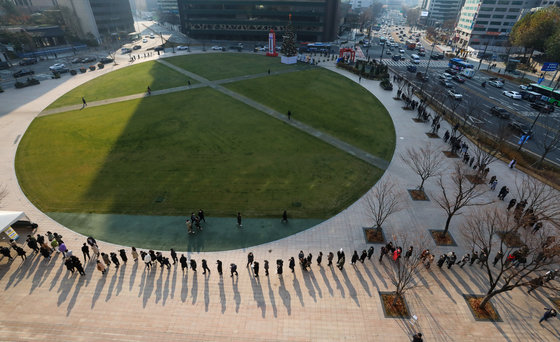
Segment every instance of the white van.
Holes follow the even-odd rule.
[[[475,70],[470,68],[465,68],[460,72],[460,76],[461,75],[470,79],[471,78],[474,76],[475,72]]]
[[[412,54],[411,57],[411,62],[415,64],[419,64],[420,62],[420,56],[416,55],[417,54]]]

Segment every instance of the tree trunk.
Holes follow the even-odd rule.
[[[442,234],[442,238],[443,236],[444,238],[447,233],[449,228],[450,222],[453,216],[453,214],[448,214],[448,218],[447,218],[444,230]]]
[[[497,294],[498,293],[493,293],[491,292],[485,296],[483,300],[480,304],[478,308],[481,309],[483,309],[491,298]]]
[[[425,181],[425,179],[422,179],[421,186],[420,184],[419,190],[422,191],[423,191],[423,185]]]

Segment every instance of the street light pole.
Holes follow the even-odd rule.
[[[382,58],[384,50],[384,49],[386,42],[384,42],[382,46],[382,49],[381,54],[379,60],[380,64],[382,62]]]
[[[436,45],[435,43],[432,43],[432,49],[430,53],[430,56],[428,60],[427,66],[425,72],[426,77],[427,75],[428,69],[431,61],[434,49]]]

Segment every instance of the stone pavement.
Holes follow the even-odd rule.
[[[418,321],[385,318],[377,291],[391,291],[393,287],[386,274],[386,267],[375,258],[353,267],[348,263],[352,251],[367,249],[362,228],[371,225],[363,197],[341,213],[311,229],[280,240],[246,249],[208,253],[189,253],[199,264],[198,274],[190,271],[184,276],[175,264],[170,270],[145,271],[143,264],[130,261],[116,270],[112,266],[104,277],[93,268],[93,263],[88,263],[85,277],[68,274],[57,254],[50,263],[28,252],[28,261],[0,259],[1,341],[62,339],[72,341],[177,341],[382,341],[387,340],[408,341],[414,332],[421,331],[427,341],[557,341],[560,337],[558,322],[555,318],[539,326],[538,319],[551,304],[547,297],[553,294],[539,289],[528,295],[521,288],[495,297],[493,301],[504,322],[475,322],[462,296],[468,293],[484,293],[483,273],[477,267],[436,270],[421,273],[420,287],[407,292],[406,297],[411,313],[418,317]],[[28,201],[18,185],[14,169],[14,160],[18,142],[33,118],[57,97],[94,76],[85,74],[70,79],[54,80],[22,92],[9,89],[0,96],[0,155],[4,163],[0,164],[0,179],[10,192],[3,202],[4,210],[23,210],[39,225],[38,232],[55,231],[62,234],[66,243],[80,256],[79,248],[86,238],[66,229],[43,214]],[[361,84],[380,99],[392,116],[398,138],[394,157],[383,178],[392,178],[398,191],[403,193],[419,184],[419,180],[397,156],[409,146],[421,146],[430,142],[440,150],[446,149],[442,141],[425,136],[429,126],[411,121],[413,113],[400,109],[401,103],[392,99],[393,93],[382,91],[377,81],[362,80]],[[445,217],[433,202],[415,202],[404,196],[405,210],[389,218],[384,228],[388,240],[393,233],[404,232],[422,234],[431,228],[442,228]],[[307,253],[335,251],[344,247],[348,261],[343,271],[313,264],[311,272],[302,272],[298,266],[292,275],[286,266],[282,278],[273,272],[269,277],[264,276],[263,259],[269,259],[273,271],[276,258],[282,258],[287,266],[287,259],[302,250]],[[453,249],[460,256],[469,248],[460,233],[461,217],[455,217],[450,230],[459,247],[429,248],[439,254]],[[499,161],[491,165],[491,174],[499,175],[500,185],[513,183],[522,173]],[[254,278],[245,267],[246,255],[251,250],[261,265],[261,278]],[[239,266],[239,278],[227,275],[228,265],[233,262]],[[215,267],[216,258],[224,262],[224,278],[218,276]],[[212,272],[205,276],[200,269],[202,258],[207,259]],[[120,246],[99,242],[102,252],[116,251]],[[429,180],[425,189],[429,196],[437,193],[435,182]],[[330,69],[356,81],[356,76],[326,65]],[[379,245],[375,245],[375,256],[379,255]],[[450,171],[453,160],[447,160]]]

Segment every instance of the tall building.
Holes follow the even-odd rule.
[[[103,36],[123,36],[134,31],[134,23],[129,0],[57,0],[60,8],[66,8],[62,14],[66,13],[65,18],[69,26],[73,27],[80,37],[85,38],[90,37],[90,33],[97,41],[101,42]]]
[[[268,34],[271,29],[278,34],[284,32],[290,15],[299,41],[335,41],[338,28],[338,12],[340,0],[185,0],[178,0],[181,25],[182,32],[196,39],[238,40],[266,41]]]
[[[427,12],[423,19],[423,23],[427,26],[431,26],[440,27],[446,22],[451,21],[455,22],[457,20],[458,14],[465,0],[422,0],[422,11]]]
[[[157,6],[160,11],[164,13],[169,13],[178,14],[178,0],[157,0]]]
[[[373,3],[373,0],[351,0],[352,9],[359,9],[366,8],[370,7]]]
[[[461,11],[459,20],[456,27],[455,37],[455,41],[458,47],[465,48],[470,47],[475,50],[502,51],[505,49],[501,48],[508,39],[512,28],[519,18],[523,10],[538,6],[541,0],[466,0],[464,5]]]

